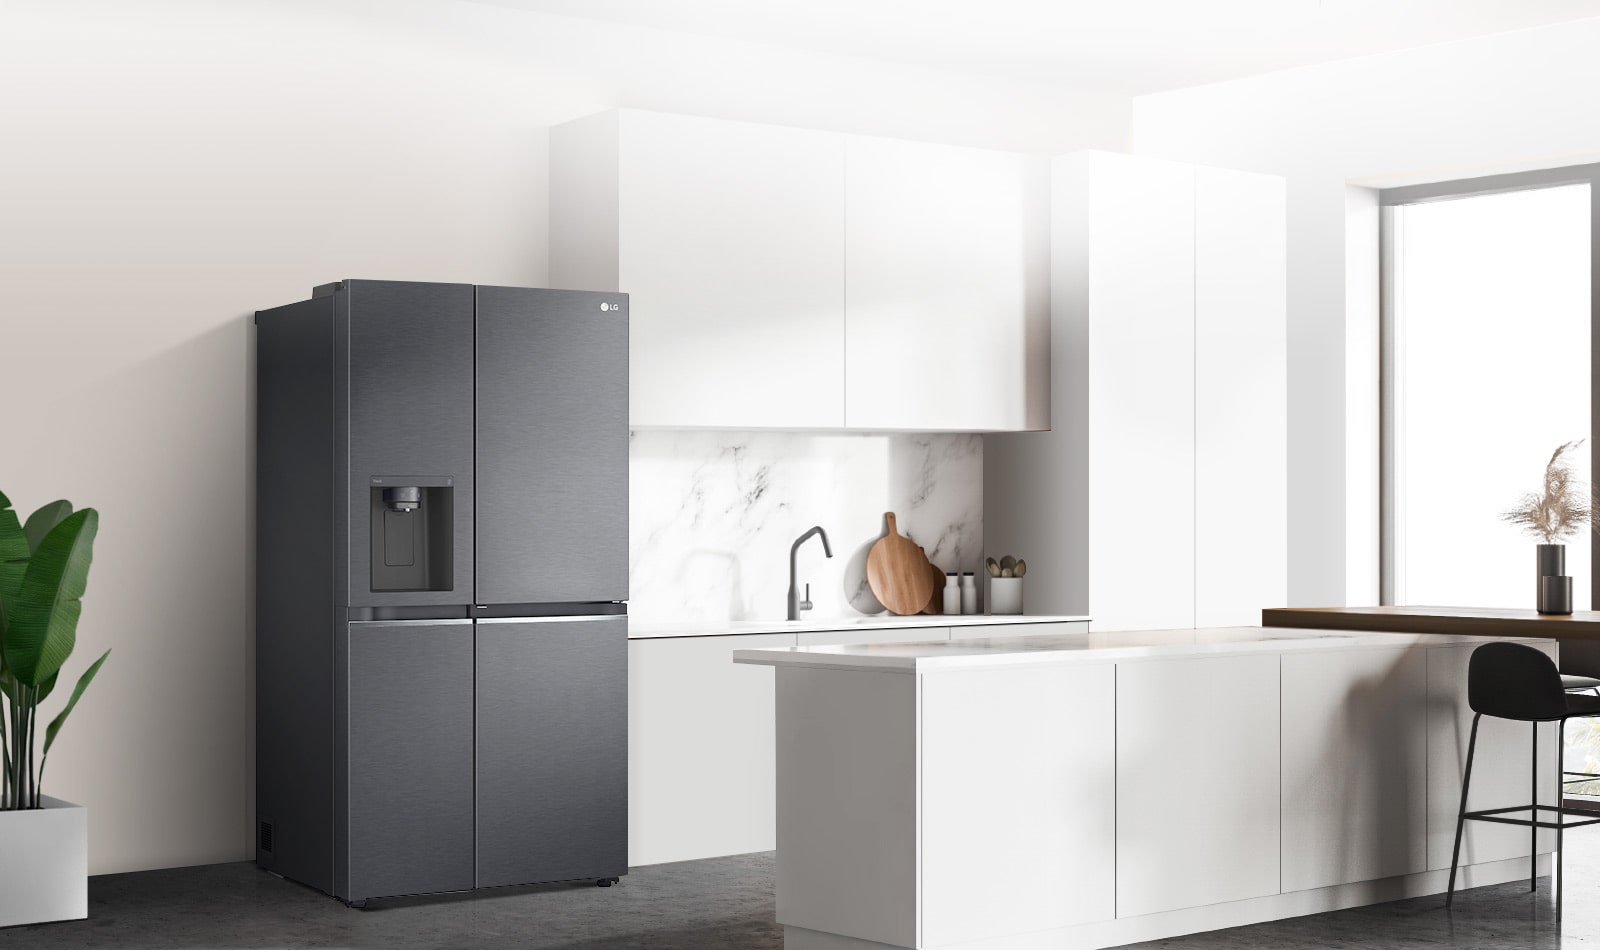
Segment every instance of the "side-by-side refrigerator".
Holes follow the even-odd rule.
[[[627,297],[620,294],[413,282],[348,280],[317,288],[311,299],[257,313],[257,559],[256,563],[257,863],[356,905],[370,898],[575,879],[612,883],[627,867]]]

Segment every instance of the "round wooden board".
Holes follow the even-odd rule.
[[[933,583],[927,558],[916,544],[897,533],[895,514],[891,512],[885,514],[887,534],[872,545],[867,558],[867,581],[874,595],[890,613],[902,616],[917,615],[928,606],[933,590]]]
[[[943,605],[943,591],[946,580],[945,572],[933,564],[929,561],[930,576],[933,580],[933,589],[927,605],[923,610],[923,614],[934,615],[941,614]]]

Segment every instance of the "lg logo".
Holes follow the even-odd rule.
[[[621,308],[620,304],[602,302],[599,308],[603,311],[620,311]]]

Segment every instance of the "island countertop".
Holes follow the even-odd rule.
[[[970,641],[933,641],[859,645],[792,647],[737,650],[732,653],[736,663],[782,667],[806,667],[914,673],[948,669],[1237,654],[1411,646],[1483,643],[1514,638],[1531,644],[1549,642],[1549,638],[1524,638],[1263,627],[1211,628],[1001,637]]]

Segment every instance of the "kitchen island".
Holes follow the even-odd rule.
[[[965,950],[1099,948],[1444,891],[1471,715],[1465,701],[1467,658],[1488,637],[1226,628],[735,651],[735,662],[776,667],[777,787],[777,913],[789,950],[961,947]],[[1472,807],[1526,802],[1531,751],[1527,726],[1486,719],[1480,730]],[[1526,829],[1474,822],[1462,846],[1468,887],[1527,877],[1532,858]],[[1539,727],[1541,758],[1555,752],[1554,727]],[[1542,772],[1541,801],[1554,800],[1554,781]],[[1524,640],[1554,655],[1552,640]]]

